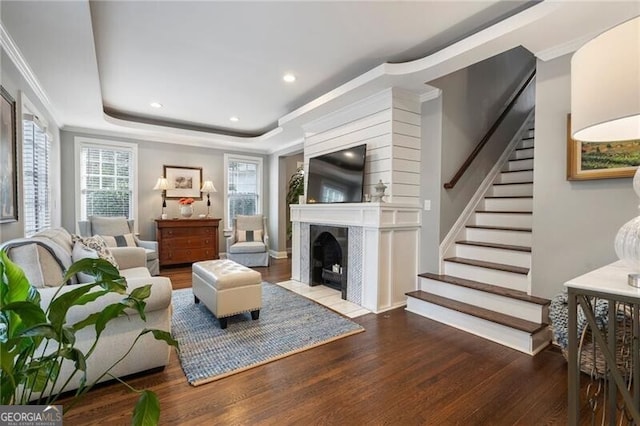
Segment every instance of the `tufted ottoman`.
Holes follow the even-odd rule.
[[[212,260],[197,262],[192,265],[192,288],[196,303],[202,302],[219,320],[221,329],[227,328],[227,317],[237,314],[250,311],[253,320],[259,319],[262,297],[262,278],[260,273],[229,260]]]

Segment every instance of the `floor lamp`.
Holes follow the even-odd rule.
[[[161,191],[162,199],[162,211],[161,218],[163,219],[167,219],[167,215],[165,211],[166,207],[166,190],[171,188],[169,188],[168,180],[167,179],[163,177],[159,177],[153,189],[154,190],[159,190]]]
[[[211,204],[210,199],[210,193],[213,192],[217,192],[216,188],[211,180],[205,180],[203,184],[201,189],[201,193],[206,193],[207,197],[207,217],[210,217],[210,208]]]

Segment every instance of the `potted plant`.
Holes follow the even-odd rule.
[[[177,347],[177,343],[167,331],[152,329],[143,329],[127,352],[92,383],[86,383],[86,365],[91,356],[102,333],[111,320],[125,313],[126,308],[135,309],[145,321],[145,301],[150,295],[151,285],[144,286],[127,293],[126,281],[112,264],[102,259],[83,259],[73,264],[65,273],[64,282],[80,271],[95,277],[95,282],[78,286],[71,291],[62,292],[63,285],[58,290],[46,310],[40,307],[40,294],[30,284],[21,268],[12,262],[4,251],[0,251],[0,360],[0,405],[24,405],[34,400],[52,406],[61,395],[56,391],[62,362],[72,362],[74,367],[73,373],[60,389],[77,374],[81,374],[81,384],[75,394],[75,398],[64,410],[69,409],[101,379],[111,375],[110,371],[127,355],[142,336],[151,333],[155,338]],[[133,411],[132,424],[140,425],[158,424],[160,410],[158,398],[153,392],[136,390],[117,377],[110,376],[141,395]],[[67,323],[66,316],[71,307],[84,305],[112,293],[121,294],[122,298],[119,302],[108,305],[100,312],[90,314],[74,324]],[[76,333],[87,327],[94,327],[96,336],[90,350],[84,353],[74,346]]]
[[[304,192],[304,171],[303,166],[299,166],[296,171],[291,177],[288,184],[288,190],[286,200],[287,206],[287,210],[291,204],[299,204],[299,198]],[[290,240],[292,232],[291,224],[290,221],[287,225],[287,238]]]

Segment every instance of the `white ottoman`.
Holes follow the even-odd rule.
[[[262,297],[262,278],[260,273],[230,260],[212,260],[197,262],[192,265],[192,288],[196,304],[201,302],[217,317],[223,330],[227,327],[227,317],[244,312],[250,312],[253,320],[259,319]]]

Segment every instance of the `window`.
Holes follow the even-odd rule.
[[[225,154],[225,168],[226,172],[225,177],[225,223],[230,225],[232,220],[237,214],[248,215],[261,213],[261,202],[262,184],[261,180],[262,166],[262,159],[257,157],[248,157]]]
[[[133,144],[89,139],[85,138],[76,138],[76,156],[77,166],[76,193],[79,198],[76,202],[79,210],[77,216],[81,220],[85,220],[91,216],[124,216],[130,219],[135,219],[137,215],[136,195],[137,183],[136,166],[137,162],[137,146]]]
[[[52,221],[52,212],[50,186],[51,150],[51,137],[46,132],[46,126],[39,121],[37,117],[31,114],[23,114],[23,166],[24,218],[25,236],[31,236],[37,232],[51,227]]]

